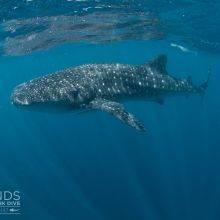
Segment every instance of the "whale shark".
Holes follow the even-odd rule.
[[[122,103],[128,100],[140,100],[153,101],[163,105],[165,97],[170,96],[177,95],[204,94],[208,84],[209,78],[199,86],[194,85],[190,77],[181,79],[170,75],[167,71],[167,57],[164,53],[155,58],[141,65],[134,65],[115,63],[117,64],[85,64],[77,67],[73,67],[34,79],[19,85],[14,88],[11,95],[12,104],[19,106],[29,106],[52,105],[54,109],[58,106],[66,106],[68,111],[79,110],[100,110],[109,113],[128,125],[140,131],[146,131],[145,126],[131,113],[126,110]]]

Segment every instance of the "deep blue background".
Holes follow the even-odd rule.
[[[120,219],[133,220],[140,219],[174,219],[220,219],[220,177],[219,173],[220,163],[220,119],[219,56],[197,51],[186,53],[172,47],[166,42],[152,42],[131,41],[104,45],[74,44],[64,46],[22,57],[0,57],[0,184],[1,190],[21,190],[22,216],[12,216],[12,219],[52,219],[101,220]],[[206,79],[209,66],[212,70],[212,77],[203,102],[199,96],[186,97],[175,97],[166,99],[163,106],[146,101],[125,103],[127,110],[134,113],[145,125],[148,132],[144,134],[138,132],[105,113],[99,112],[91,112],[83,114],[50,114],[20,110],[10,104],[10,93],[14,86],[35,77],[68,67],[86,63],[115,62],[134,64],[141,64],[160,53],[165,53],[168,57],[168,70],[170,74],[186,77],[191,75],[195,83],[200,83]],[[9,219],[8,215],[0,218]]]

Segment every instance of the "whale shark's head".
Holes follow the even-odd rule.
[[[17,105],[24,106],[31,105],[33,100],[33,94],[34,96],[32,89],[31,91],[27,84],[23,83],[25,84],[17,85],[19,86],[15,87],[11,95],[11,100],[12,104]]]
[[[15,87],[12,92],[11,96],[11,100],[12,104],[20,108],[24,109],[23,107],[29,107],[25,110],[44,112],[50,113],[71,112],[76,109],[72,108],[74,107],[73,103],[69,104],[71,103],[65,101],[59,100],[58,102],[58,97],[62,97],[57,93],[56,95],[58,96],[49,96],[52,94],[47,85],[43,85],[38,83],[38,80],[33,80],[26,83],[21,84]]]
[[[22,106],[27,106],[32,104],[36,102],[40,99],[40,95],[39,90],[34,84],[34,83],[30,81],[31,82],[21,84],[15,87],[12,92],[11,96],[11,100],[12,104]]]

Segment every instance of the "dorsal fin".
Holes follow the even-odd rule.
[[[160,54],[162,55],[159,55],[154,59],[150,61],[149,61],[148,65],[153,69],[151,70],[157,71],[161,74],[168,74],[166,69],[167,61],[167,56],[164,54]]]

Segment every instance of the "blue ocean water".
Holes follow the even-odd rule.
[[[189,219],[220,219],[220,177],[219,173],[220,163],[220,106],[219,87],[220,75],[219,50],[220,18],[218,13],[219,1],[181,1],[177,3],[170,1],[150,1],[141,6],[141,1],[104,2],[98,1],[48,2],[44,4],[43,1],[2,1],[0,38],[2,51],[0,61],[0,190],[19,191],[21,196],[21,215],[1,215],[0,219],[54,219],[98,220],[123,219],[129,220],[144,219],[160,220]],[[116,63],[141,64],[162,53],[168,56],[168,72],[179,77],[191,76],[196,85],[206,80],[209,68],[212,72],[211,79],[203,101],[200,96],[180,97],[167,98],[162,106],[146,100],[125,103],[126,109],[135,114],[147,127],[147,133],[140,133],[103,112],[89,112],[81,114],[55,114],[21,110],[11,104],[10,97],[12,89],[18,84],[39,76],[69,67],[89,63]],[[59,16],[69,15],[72,6],[78,15],[82,16],[87,24],[77,26],[77,36],[72,34],[70,25],[65,26],[70,20]],[[100,24],[110,22],[114,17],[116,21],[112,27],[112,31],[105,34],[106,28]],[[116,20],[117,15],[124,13],[132,15],[124,21]],[[150,28],[144,29],[149,18],[148,12],[153,13],[150,17]],[[29,41],[33,35],[38,37],[34,39],[35,46]],[[96,28],[95,34],[90,25],[91,21]],[[123,23],[123,34],[120,28],[119,21]],[[62,36],[64,26],[68,31]],[[59,20],[61,25],[52,22]],[[53,32],[52,38],[47,29]],[[97,8],[99,14],[93,14]],[[16,7],[14,11],[9,9]]]

